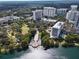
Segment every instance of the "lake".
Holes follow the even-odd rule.
[[[35,48],[29,47],[30,48],[26,51],[17,52],[13,54],[11,54],[0,56],[0,59],[79,59],[79,48],[61,48],[63,47],[56,48],[52,48],[47,50],[43,50],[43,47],[42,46],[38,48],[33,49]]]

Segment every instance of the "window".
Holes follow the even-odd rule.
[[[52,33],[53,36],[57,36],[58,33],[58,29],[54,28],[51,30],[53,30]]]

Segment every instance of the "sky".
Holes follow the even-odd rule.
[[[1,1],[79,1],[79,0],[0,0]]]

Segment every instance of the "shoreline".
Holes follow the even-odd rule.
[[[40,45],[44,48],[42,49],[45,50],[57,48],[57,49],[60,48],[79,48],[79,44],[78,46],[74,45],[76,46],[67,46],[69,45],[65,46],[60,45],[56,46],[56,45],[49,47],[47,45],[47,47]],[[27,51],[29,49],[29,45],[28,48],[27,48],[24,50],[22,49],[18,51],[19,50],[14,50],[11,54],[9,50],[9,52],[6,52],[7,50],[2,53],[0,51],[0,57],[1,55],[14,54],[18,52],[25,51]],[[33,49],[35,49],[39,48],[39,46],[36,48]],[[33,48],[32,46],[31,47]]]
[[[23,51],[26,51],[30,48],[28,48],[25,50],[17,51],[16,49],[13,53],[6,52],[8,53],[0,53],[0,56],[5,55],[12,55],[18,53],[16,52],[20,52],[19,53]],[[56,47],[52,47],[45,49],[46,48],[42,46],[43,48],[43,50],[53,49],[56,48],[57,49],[62,48],[66,49],[67,48],[79,48],[77,47],[61,47],[63,46]],[[33,49],[38,49],[39,47],[35,48]],[[31,45],[31,47],[32,47],[32,46]]]

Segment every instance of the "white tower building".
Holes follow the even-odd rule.
[[[49,17],[53,17],[56,16],[56,8],[52,7],[44,7],[43,12],[43,16]]]
[[[42,16],[42,10],[36,10],[34,11],[33,12],[33,19],[36,20],[41,20]]]
[[[76,15],[78,13],[77,8],[79,6],[75,5],[71,5],[71,10],[68,11],[66,15],[66,19],[70,21],[68,22],[72,22],[73,23],[77,20]]]
[[[78,20],[76,20],[74,25],[76,30],[76,33],[79,33],[79,11],[76,15],[76,17],[74,17]]]
[[[76,5],[71,5],[71,10],[77,10],[78,6]]]
[[[67,12],[66,19],[70,21],[69,22],[73,23],[74,24],[74,28],[78,34],[79,32],[79,11],[77,11],[77,7],[79,6],[76,5],[71,5],[71,10]]]
[[[68,11],[66,15],[66,19],[70,21],[69,22],[75,23],[73,22],[77,20],[76,15],[78,12],[79,11],[75,11],[69,10],[71,11]]]

